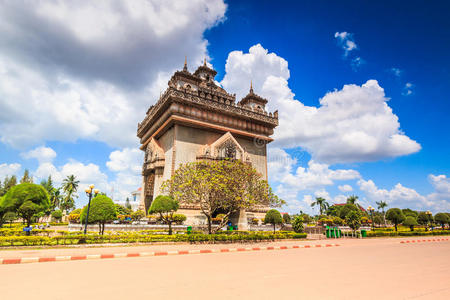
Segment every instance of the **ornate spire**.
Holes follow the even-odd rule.
[[[206,57],[204,58],[204,62],[203,66],[207,67],[206,61]]]
[[[183,71],[188,71],[187,68],[187,56],[185,56],[185,59]]]
[[[251,79],[250,91],[249,92],[250,94],[254,94],[253,88],[252,85],[252,81]]]

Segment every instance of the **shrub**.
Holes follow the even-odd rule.
[[[297,216],[293,219],[292,223],[292,227],[294,231],[294,232],[298,233],[302,233],[304,229],[303,223],[304,221],[302,216]]]
[[[187,217],[183,214],[173,214],[173,221],[178,224],[182,224],[185,220],[186,222]]]
[[[275,209],[272,209],[268,211],[265,216],[264,221],[266,223],[272,224],[274,229],[274,234],[276,229],[276,224],[282,224],[283,220],[281,215],[279,211]]]
[[[80,221],[80,214],[72,213],[70,215],[69,213],[68,220],[71,223],[79,223]]]
[[[132,213],[131,216],[131,217],[134,221],[138,221],[145,217],[145,212],[142,210],[137,210],[137,211]]]
[[[403,223],[404,226],[409,226],[411,231],[414,231],[414,226],[416,226],[418,225],[417,220],[412,216],[410,215],[406,217]]]
[[[402,211],[398,208],[390,208],[386,213],[386,219],[387,219],[392,222],[395,226],[395,231],[399,230],[398,229],[397,226],[405,220],[405,217]]]

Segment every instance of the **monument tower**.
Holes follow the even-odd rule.
[[[145,151],[142,175],[143,179],[140,208],[147,211],[153,199],[161,193],[161,184],[168,179],[181,164],[203,160],[216,160],[231,156],[249,163],[267,180],[267,153],[266,144],[272,141],[273,130],[278,124],[278,112],[267,112],[265,106],[268,100],[256,95],[251,85],[248,94],[236,104],[236,94],[230,94],[215,83],[214,78],[217,73],[213,68],[207,67],[206,60],[193,74],[188,71],[186,61],[183,70],[175,72],[168,83],[168,87],[156,103],[149,108],[143,121],[138,124],[137,136],[140,138],[141,150]],[[190,224],[202,224],[205,220],[199,209],[194,206],[181,203],[179,212],[186,215]],[[246,218],[261,217],[267,211],[267,207],[256,207],[238,215],[238,224],[247,222]]]

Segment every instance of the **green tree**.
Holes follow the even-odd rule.
[[[384,218],[381,216],[379,215],[375,215],[373,219],[374,219],[374,223],[377,225],[385,224],[384,223]]]
[[[24,174],[20,181],[20,183],[33,183],[33,180],[29,173],[28,169],[25,169]]]
[[[397,231],[397,227],[399,223],[400,225],[405,219],[405,217],[401,209],[397,208],[390,208],[386,213],[386,219],[387,219],[395,225],[395,231]]]
[[[293,219],[292,223],[292,227],[294,231],[294,232],[298,233],[302,233],[304,230],[304,224],[303,226],[304,221],[302,217],[303,216],[297,216]]]
[[[104,234],[105,223],[115,220],[117,217],[117,215],[113,201],[108,197],[104,195],[97,195],[96,197],[92,198],[89,212],[88,223],[98,223],[99,227],[99,234]],[[83,225],[86,222],[87,206],[85,206],[82,211],[80,216],[80,220]]]
[[[290,224],[291,222],[291,218],[289,214],[287,213],[285,213],[282,215],[283,219],[283,223],[286,224]]]
[[[51,213],[52,218],[56,220],[58,222],[60,222],[63,216],[63,214],[61,210],[56,210]]]
[[[8,191],[4,197],[3,201],[2,206],[5,211],[16,211],[18,215],[27,221],[27,225],[30,226],[32,218],[39,213],[44,212],[48,210],[50,205],[47,192],[42,186],[36,184],[28,183],[23,183],[13,187]]]
[[[378,210],[380,210],[381,208],[382,212],[385,226],[386,224],[386,217],[384,209],[388,206],[387,202],[383,201],[378,201],[380,202],[376,202],[377,206],[378,206]]]
[[[353,204],[356,205],[356,201],[358,200],[358,196],[354,195],[352,195],[347,198],[347,202],[345,203],[349,204]]]
[[[159,195],[153,200],[148,212],[150,214],[159,214],[161,219],[164,223],[168,224],[169,228],[169,235],[173,234],[172,233],[172,223],[174,222],[173,215],[177,210],[179,206],[179,202],[171,197],[169,196]]]
[[[22,219],[26,221],[28,227],[31,225],[33,217],[34,217],[40,212],[40,208],[39,205],[31,201],[26,201],[18,208],[17,213]]]
[[[352,210],[346,215],[345,220],[346,224],[354,231],[360,228],[361,224],[361,213],[358,211],[354,211]]]
[[[167,193],[180,203],[190,204],[198,206],[207,219],[208,227],[208,232],[212,234],[212,219],[219,212],[225,215],[216,230],[222,228],[229,216],[233,212],[258,206],[268,206],[275,207],[279,206],[284,202],[275,195],[266,181],[262,180],[262,175],[255,170],[251,165],[245,163],[240,160],[233,160],[225,159],[216,161],[203,161],[185,164],[180,166],[175,172],[171,179],[163,183],[163,191]]]
[[[5,177],[4,182],[0,189],[0,197],[5,195],[12,187],[17,185],[17,177],[14,175],[10,177],[7,176]]]
[[[64,197],[62,202],[60,205],[61,209],[67,212],[75,208],[75,202],[74,198],[79,197],[76,193],[78,189],[79,183],[79,182],[74,175],[70,175],[68,176],[63,181],[63,183],[62,188],[64,193]]]
[[[410,227],[410,230],[413,231],[414,231],[414,226],[417,226],[418,224],[417,219],[410,215],[408,215],[403,222],[403,225],[406,226]]]
[[[327,209],[326,214],[329,216],[339,216],[340,212],[340,210],[342,207],[343,206],[333,205],[331,206]]]
[[[449,222],[449,218],[447,214],[445,213],[437,213],[434,217],[435,222],[439,223],[441,225],[442,229],[445,229],[445,224]]]
[[[417,219],[418,224],[425,226],[425,230],[428,230],[428,224],[433,221],[433,216],[430,214],[425,213],[427,212],[419,212]]]
[[[418,216],[418,212],[415,211],[408,208],[404,209],[402,209],[402,211],[405,216],[405,217],[410,216],[414,217],[415,218],[419,217]]]
[[[283,220],[281,214],[278,210],[274,209],[270,209],[266,214],[264,219],[264,223],[271,224],[273,225],[274,234],[276,229],[276,224],[282,224]]]
[[[329,205],[324,198],[320,197],[316,197],[315,201],[311,203],[311,207],[318,206],[319,206],[320,215],[321,215],[326,211],[329,206]]]
[[[314,220],[307,214],[303,213],[299,215],[302,217],[303,221],[303,222],[307,224],[312,222]]]
[[[349,203],[346,204],[340,208],[339,212],[339,216],[340,218],[345,220],[348,213],[352,211],[354,211],[358,213],[360,213],[361,210],[360,209],[357,205]]]
[[[129,198],[127,197],[126,199],[125,206],[127,209],[132,210],[132,206],[131,206]]]
[[[126,207],[116,203],[114,204],[117,214],[120,215],[131,215],[132,211],[133,210],[129,209]]]

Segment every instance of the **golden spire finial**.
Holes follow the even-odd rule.
[[[250,93],[254,94],[253,93],[252,81],[251,79],[250,92]]]
[[[185,59],[183,71],[187,71],[187,56],[185,56]]]
[[[206,67],[207,66],[206,61],[206,56],[204,59],[204,66]]]

